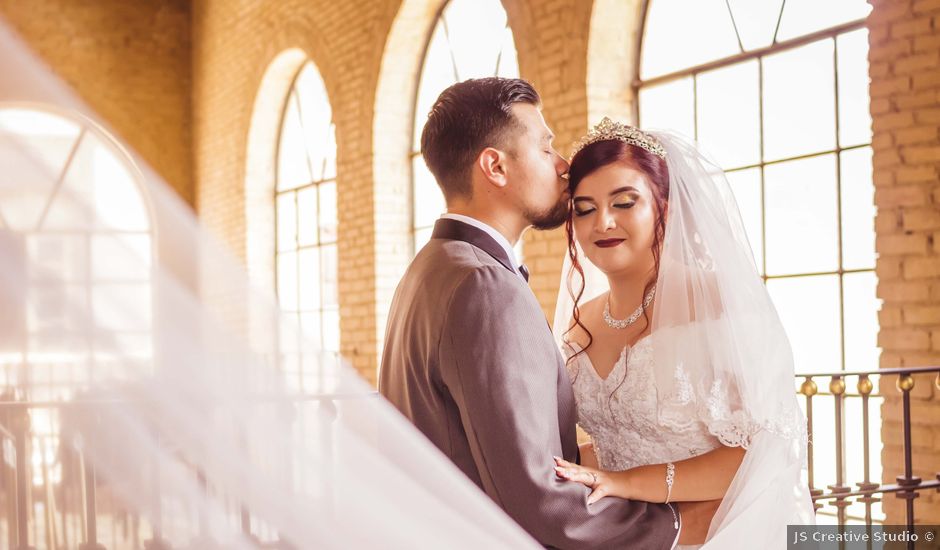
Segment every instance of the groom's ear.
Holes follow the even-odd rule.
[[[498,187],[505,187],[508,182],[506,170],[506,163],[507,157],[506,153],[492,147],[488,147],[481,152],[477,159],[477,164],[487,181]]]

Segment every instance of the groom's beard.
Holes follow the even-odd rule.
[[[538,230],[548,230],[557,228],[564,224],[569,215],[569,203],[567,194],[563,194],[559,202],[550,209],[540,212],[534,212],[532,211],[526,212],[526,218],[532,227]]]

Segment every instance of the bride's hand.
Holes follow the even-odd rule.
[[[607,496],[614,496],[622,498],[629,498],[625,472],[606,472],[595,468],[591,468],[568,462],[558,457],[554,457],[556,465],[555,467],[556,475],[566,480],[580,483],[593,490],[586,501],[591,504]]]

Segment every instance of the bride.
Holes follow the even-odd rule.
[[[577,402],[580,424],[592,441],[582,446],[582,466],[555,458],[558,476],[591,487],[590,503],[613,497],[707,507],[713,515],[710,525],[682,527],[701,530],[705,548],[784,547],[787,524],[813,524],[813,509],[800,475],[805,463],[805,423],[793,390],[793,358],[786,335],[756,268],[737,208],[723,173],[690,144],[668,133],[647,133],[606,118],[575,146],[568,179],[573,203],[567,226],[568,250],[555,319]]]

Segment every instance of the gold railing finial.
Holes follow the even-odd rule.
[[[899,391],[905,392],[910,391],[914,388],[915,382],[913,377],[909,374],[904,374],[900,376],[899,375],[896,385]]]
[[[811,378],[807,377],[805,381],[801,384],[800,393],[805,396],[810,397],[814,395],[818,392],[818,388],[815,382]]]

